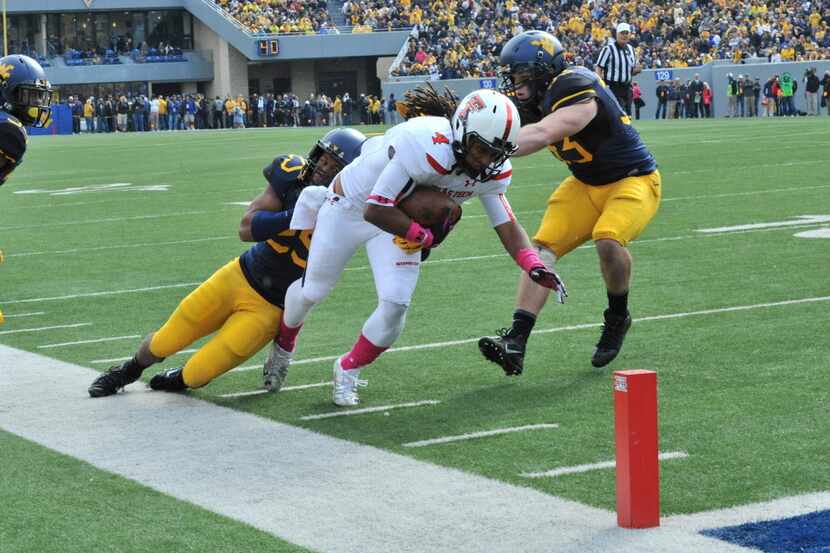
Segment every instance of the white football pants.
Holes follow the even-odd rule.
[[[313,235],[304,278],[289,287],[285,302],[284,323],[291,327],[300,326],[313,306],[324,300],[331,292],[349,261],[360,246],[365,244],[370,265],[373,273],[378,300],[378,306],[363,328],[363,335],[378,347],[390,347],[403,329],[406,312],[417,284],[421,264],[420,252],[407,253],[394,244],[394,236],[365,221],[363,217],[363,204],[329,192],[329,196],[320,209]]]

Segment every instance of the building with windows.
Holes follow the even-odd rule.
[[[209,97],[292,92],[300,97],[319,92],[332,96],[348,91],[351,95],[380,93],[379,76],[383,76],[408,37],[406,30],[362,34],[345,27],[337,29],[333,22],[315,33],[280,35],[255,33],[211,0],[7,0],[8,12],[4,42],[8,52],[26,54],[40,60],[59,95],[101,96],[200,93]],[[328,10],[338,10],[342,3],[335,0],[328,3]]]

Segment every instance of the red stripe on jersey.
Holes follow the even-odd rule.
[[[515,222],[516,220],[513,212],[511,207],[504,194],[498,194],[499,198],[509,217],[511,222]]]
[[[511,130],[513,121],[512,112],[509,104],[510,100],[506,100],[507,118],[505,126],[505,130],[503,136],[503,141],[507,141]]]
[[[373,194],[368,197],[368,201],[373,201],[379,204],[384,205],[394,205],[395,201],[379,195]]]
[[[426,158],[429,163],[435,171],[442,175],[446,175],[450,173],[450,171],[442,166],[439,162],[428,153],[427,152]]]
[[[512,169],[508,170],[508,171],[500,173],[494,177],[491,178],[494,180],[502,180],[511,176],[512,174]]]

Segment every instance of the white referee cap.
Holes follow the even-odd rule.
[[[631,32],[631,26],[627,23],[622,22],[624,23],[619,23],[616,27],[616,32],[618,33],[627,32]]]

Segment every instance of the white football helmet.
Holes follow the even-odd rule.
[[[473,141],[480,143],[491,151],[494,162],[488,167],[471,177],[486,180],[498,174],[505,160],[517,151],[517,140],[521,123],[518,110],[512,101],[505,95],[493,89],[480,89],[469,94],[460,101],[451,121],[454,136],[453,147],[458,163],[464,166],[467,153]]]

